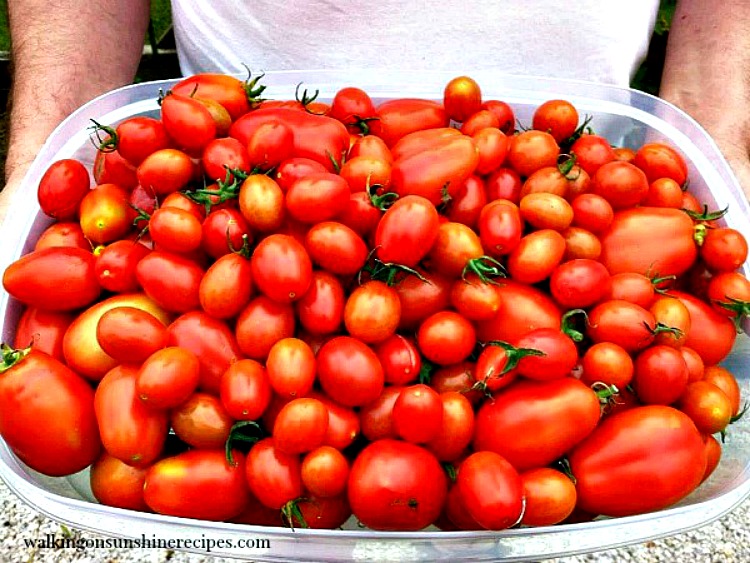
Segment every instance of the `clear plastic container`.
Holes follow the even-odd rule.
[[[530,560],[595,551],[649,540],[699,527],[731,511],[750,494],[750,422],[747,417],[731,427],[719,468],[705,484],[675,507],[653,513],[617,519],[604,519],[589,523],[498,532],[451,532],[385,533],[356,528],[356,523],[337,531],[290,530],[183,519],[117,509],[97,504],[90,493],[87,471],[65,478],[47,478],[25,467],[0,441],[0,476],[15,493],[36,510],[70,526],[110,536],[138,539],[177,538],[231,540],[235,548],[214,547],[210,553],[252,560],[381,560],[385,561],[406,560]],[[594,115],[594,128],[614,144],[636,147],[648,140],[668,140],[689,161],[690,189],[713,209],[729,207],[725,222],[750,238],[750,208],[732,172],[711,138],[686,114],[657,98],[632,90],[582,82],[477,72],[471,74],[481,85],[485,99],[501,99],[513,105],[520,123],[529,124],[535,107],[548,99],[565,98],[575,104],[581,114]],[[129,116],[158,113],[157,97],[159,89],[169,89],[173,80],[129,86],[106,94],[77,110],[54,131],[28,172],[0,232],[0,271],[32,247],[37,237],[50,221],[40,213],[35,190],[48,164],[58,159],[72,157],[91,163],[95,154],[86,129],[92,117],[103,124],[115,124]],[[299,81],[309,90],[319,89],[321,99],[330,99],[340,87],[354,85],[364,88],[376,101],[397,97],[420,97],[441,99],[444,85],[455,74],[382,71],[349,74],[311,71],[266,73],[267,94],[277,98],[292,98]],[[750,397],[750,345],[743,335],[725,364],[739,378],[744,397]],[[3,291],[0,297],[2,340],[10,343],[22,308]],[[238,548],[237,541],[250,538],[270,541],[270,547],[261,549]]]

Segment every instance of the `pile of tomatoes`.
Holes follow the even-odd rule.
[[[392,99],[377,104],[359,87],[342,88],[328,105],[303,91],[295,100],[268,100],[260,79],[206,74],[186,78],[161,97],[160,117],[134,116],[112,127],[95,123],[92,136],[98,147],[92,178],[82,163],[69,159],[52,163],[37,189],[41,211],[55,220],[29,252],[4,271],[3,288],[25,306],[12,347],[3,346],[0,370],[0,434],[22,461],[41,473],[60,476],[90,468],[92,493],[105,505],[184,517],[278,526],[337,528],[351,517],[375,530],[418,530],[434,524],[445,530],[498,530],[517,525],[538,526],[659,510],[684,498],[712,473],[722,452],[718,436],[742,413],[736,377],[718,365],[729,353],[750,303],[750,283],[738,270],[747,258],[747,242],[689,194],[687,162],[668,142],[613,148],[567,100],[551,100],[537,107],[530,128],[517,131],[513,108],[500,100],[483,100],[478,83],[462,76],[446,84],[444,100]]]

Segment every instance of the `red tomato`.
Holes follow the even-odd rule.
[[[90,187],[90,179],[88,171],[82,163],[73,159],[64,159],[54,162],[49,166],[39,183],[37,195],[41,210],[48,216],[61,220],[74,219],[77,215],[80,203],[89,191]]]
[[[297,398],[292,400],[281,409],[274,422],[273,431],[274,446],[279,450],[288,454],[298,454],[311,451],[323,445],[329,422],[328,410],[323,403],[313,398]]]
[[[312,282],[310,288],[296,305],[297,314],[301,325],[309,332],[313,334],[328,334],[336,332],[341,325],[344,314],[344,290],[339,280],[333,275],[323,271],[313,271],[312,276]]]
[[[63,340],[65,332],[76,317],[71,313],[48,311],[29,306],[24,312],[18,322],[13,342],[13,346],[18,349],[29,347],[48,354],[57,360],[64,362],[63,347]]]
[[[294,157],[285,160],[279,165],[274,178],[281,189],[285,193],[294,182],[311,173],[325,172],[328,169],[322,164],[312,159],[300,157]]]
[[[537,229],[550,229],[558,231],[563,231],[569,227],[573,219],[573,210],[570,204],[562,197],[552,193],[531,193],[523,195],[519,206],[522,218],[529,224]]]
[[[319,381],[324,391],[331,399],[345,406],[362,406],[376,399],[382,391],[384,383],[383,369],[377,356],[367,345],[356,339],[349,337],[344,336],[334,338],[326,343],[319,351],[317,357],[317,369]]]
[[[654,284],[650,278],[643,274],[631,272],[624,272],[611,276],[609,290],[606,297],[611,300],[615,299],[627,301],[647,309],[650,308],[655,300],[656,294]]]
[[[92,492],[96,499],[104,505],[140,511],[145,512],[149,510],[143,498],[143,490],[147,469],[132,467],[105,452],[92,465],[90,471],[90,484]]]
[[[249,502],[248,486],[245,477],[246,464],[243,454],[233,451],[234,464],[228,463],[223,449],[217,450],[193,450],[160,460],[149,469],[146,475],[143,493],[146,504],[155,512],[172,516],[218,521],[228,520],[237,516],[244,511]]]
[[[134,166],[138,166],[147,156],[156,151],[170,147],[172,143],[164,125],[161,120],[145,116],[134,116],[123,121],[116,127],[116,147],[121,156]]]
[[[447,494],[447,479],[437,459],[428,451],[418,445],[387,439],[370,443],[354,460],[349,477],[348,498],[355,517],[368,527],[375,530],[420,530],[433,523],[441,513]]]
[[[713,436],[707,434],[704,438],[704,444],[707,460],[706,470],[702,479],[702,482],[709,478],[718,465],[721,457],[722,447],[718,440]]]
[[[347,276],[354,275],[364,266],[368,256],[368,249],[366,244],[356,232],[345,225],[331,220],[314,225],[308,232],[305,239],[305,246],[313,262],[328,271],[338,275]]]
[[[271,299],[280,303],[288,303],[301,299],[311,285],[312,267],[310,258],[304,247],[291,236],[279,234],[275,234],[267,237],[256,247],[251,258],[252,276],[260,291]]]
[[[251,109],[251,103],[256,103],[252,95],[260,95],[254,93],[257,83],[257,79],[242,81],[229,75],[206,73],[199,73],[183,79],[172,87],[172,91],[179,94],[198,96],[202,99],[214,100],[223,106],[231,114],[231,119],[235,120],[246,113]]]
[[[636,206],[646,198],[649,192],[649,184],[644,173],[639,168],[627,162],[615,161],[601,165],[592,177],[594,193],[603,197],[611,204],[614,209],[621,209]]]
[[[571,147],[570,152],[576,156],[576,162],[588,175],[593,177],[599,167],[615,160],[615,154],[609,142],[603,137],[589,134],[585,134],[575,141]]]
[[[374,104],[370,97],[364,90],[354,87],[346,87],[337,91],[331,103],[330,116],[342,122],[350,132],[366,135],[379,133],[380,129]]]
[[[306,490],[310,491],[314,495],[327,498],[339,496],[345,493],[350,469],[348,460],[340,451],[330,446],[324,445],[312,450],[304,457],[301,467],[301,478]]]
[[[314,224],[333,219],[343,212],[348,203],[351,191],[345,179],[341,176],[327,172],[308,174],[291,185],[286,193],[285,200],[286,208],[290,215],[297,220],[306,224]]]
[[[598,397],[588,386],[573,378],[567,377],[549,381],[524,381],[516,383],[494,397],[494,401],[485,402],[477,413],[473,445],[475,451],[489,450],[503,456],[519,471],[547,465],[551,463],[584,439],[596,428],[600,417],[600,405]]]
[[[495,114],[488,110],[479,110],[474,113],[464,120],[460,128],[461,133],[473,137],[476,142],[478,133],[486,129],[495,129],[500,133],[502,133],[499,128],[499,122]]]
[[[382,216],[382,211],[374,206],[369,195],[364,192],[351,193],[348,205],[342,214],[338,217],[338,221],[347,226],[363,238],[369,238],[376,228]]]
[[[460,223],[444,222],[439,227],[437,237],[427,256],[427,261],[431,269],[450,278],[458,278],[478,259],[482,258],[484,254],[480,237],[469,227]]]
[[[230,137],[211,140],[203,149],[201,157],[201,164],[206,177],[214,182],[230,180],[235,176],[229,171],[238,170],[246,174],[250,173],[252,166],[248,152],[245,146],[237,140]]]
[[[708,229],[699,254],[710,270],[718,272],[734,271],[744,264],[748,255],[748,245],[743,235],[737,230],[730,228]]]
[[[170,425],[176,436],[190,446],[199,449],[221,449],[226,443],[230,435],[233,421],[224,408],[219,398],[211,394],[196,392],[186,400],[170,411]]]
[[[464,224],[474,229],[476,229],[481,211],[487,202],[487,196],[482,179],[475,175],[471,175],[465,180],[448,207],[445,213],[446,217],[451,221]]]
[[[203,250],[211,257],[217,259],[235,250],[241,249],[245,243],[245,239],[247,236],[247,244],[251,243],[253,239],[250,229],[242,214],[236,209],[227,208],[213,211],[207,216],[202,225],[202,238],[201,245]]]
[[[584,259],[579,259],[566,262],[558,266],[553,272],[550,278],[550,291],[559,305],[565,309],[586,308],[594,305],[606,297],[610,289],[610,276],[608,271],[600,262]]]
[[[423,355],[429,360],[439,365],[448,365],[458,363],[468,358],[477,342],[476,331],[472,324],[461,315],[451,311],[442,311],[430,316],[420,325],[417,336],[418,344]]]
[[[644,308],[629,302],[620,300],[608,300],[597,305],[589,314],[587,334],[595,342],[611,342],[619,345],[629,352],[635,352],[646,348],[653,342],[656,332],[656,322],[652,314]]]
[[[521,240],[524,226],[518,207],[510,201],[502,199],[489,202],[480,212],[478,223],[480,238],[483,248],[492,256],[498,257],[509,254],[517,248]]]
[[[447,114],[450,119],[460,122],[464,121],[470,116],[480,110],[482,101],[481,90],[477,82],[473,79],[467,76],[459,76],[449,81],[444,89],[443,103]]]
[[[490,320],[495,316],[500,306],[500,299],[492,283],[484,282],[475,274],[470,274],[463,280],[456,280],[452,286],[451,295],[451,304],[463,316],[472,321]]]
[[[669,346],[655,345],[640,353],[634,364],[634,374],[632,385],[639,400],[644,404],[657,404],[668,405],[674,403],[685,391],[688,381],[688,372],[686,363],[679,351]]]
[[[737,334],[733,321],[717,312],[708,304],[695,297],[685,293],[671,290],[668,295],[678,298],[688,309],[691,321],[691,330],[684,344],[699,354],[706,366],[711,366],[719,363],[729,354],[734,344]]]
[[[645,144],[638,149],[634,158],[633,163],[645,172],[649,182],[653,182],[661,178],[670,178],[682,186],[686,183],[688,171],[686,163],[682,156],[671,147],[662,143],[656,142]]]
[[[443,413],[442,401],[439,394],[425,384],[416,384],[402,389],[393,406],[392,417],[393,428],[399,437],[411,443],[424,444],[436,438],[439,432]]]
[[[294,310],[290,304],[278,303],[264,296],[260,296],[251,300],[238,317],[235,330],[237,342],[243,354],[257,360],[265,360],[271,348],[277,341],[294,335],[295,329],[295,319]]]
[[[253,287],[250,260],[239,254],[230,253],[220,257],[206,272],[200,282],[199,291],[199,301],[204,311],[211,316],[226,319],[235,317],[242,311],[249,301],[253,293]]]
[[[172,312],[184,313],[200,307],[199,290],[201,280],[205,271],[195,262],[181,255],[158,251],[154,251],[140,260],[136,267],[136,278],[148,296],[165,309]]]
[[[490,451],[480,451],[472,454],[461,463],[456,481],[456,486],[469,515],[484,529],[495,530],[507,529],[520,521],[524,508],[523,484],[517,470],[502,456]]]
[[[426,130],[442,127],[447,127],[449,120],[442,103],[430,100],[406,98],[402,99],[393,99],[382,102],[376,108],[380,123],[381,131],[379,135],[385,142],[388,147],[392,147],[404,136],[415,131]]]
[[[694,490],[701,481],[707,465],[702,437],[688,416],[670,407],[654,405],[630,409],[607,418],[592,434],[569,454],[570,467],[576,479],[579,507],[591,513],[612,516],[623,516],[659,510],[673,504]],[[651,487],[644,487],[644,483],[653,483]]]
[[[669,207],[678,209],[682,207],[683,195],[682,187],[673,180],[669,178],[660,178],[650,184],[647,196],[643,201],[643,205],[655,207]]]
[[[438,213],[435,207],[428,199],[415,195],[410,195],[400,199],[384,214],[377,227],[375,238],[376,253],[378,258],[385,263],[393,263],[413,268],[426,256],[437,237],[439,228]]]
[[[339,450],[344,450],[356,440],[360,433],[360,420],[357,412],[350,408],[341,405],[335,402],[324,394],[313,390],[308,396],[317,399],[325,405],[328,410],[328,429],[324,440],[324,444],[335,448]]]
[[[517,368],[519,374],[535,380],[551,380],[568,376],[577,364],[578,360],[578,352],[575,344],[572,339],[558,329],[540,328],[531,331],[518,338],[514,343],[517,347],[541,351],[543,355],[528,355],[521,358]]]
[[[294,153],[294,132],[291,126],[281,121],[269,121],[260,124],[249,137],[246,143],[249,163],[251,167],[257,167],[263,170],[269,170],[278,166],[282,162],[292,157]]]
[[[473,389],[480,389],[485,392],[492,393],[506,387],[516,379],[518,375],[516,367],[519,360],[526,355],[534,352],[529,350],[519,350],[509,346],[488,343],[480,353],[473,371],[473,377],[477,382],[469,387]]]
[[[3,348],[0,366],[0,434],[12,451],[29,467],[46,475],[61,476],[72,474],[82,470],[96,460],[102,448],[94,410],[94,394],[87,382],[61,362],[41,351],[27,349],[19,350]]]
[[[296,338],[285,338],[276,342],[270,349],[266,362],[266,367],[270,383],[275,392],[282,397],[289,399],[304,397],[311,390],[315,380],[316,368],[316,361],[315,356],[309,346],[301,340]]]
[[[518,173],[514,170],[510,168],[499,168],[486,178],[485,185],[488,201],[493,201],[499,199],[505,199],[515,204],[519,203],[522,186],[521,178]]]
[[[264,232],[272,232],[278,229],[283,223],[285,213],[284,202],[284,194],[278,183],[265,174],[251,174],[242,184],[238,198],[240,210],[249,228]]]
[[[165,96],[161,102],[161,118],[165,128],[170,137],[181,148],[192,154],[200,153],[217,135],[217,130],[215,121],[207,107],[195,98],[172,93]]]
[[[507,267],[511,277],[518,282],[530,284],[538,283],[550,276],[561,262],[566,250],[566,241],[559,232],[549,229],[537,230],[524,236],[508,257]]]
[[[713,434],[724,432],[731,420],[733,415],[732,403],[727,394],[715,385],[707,381],[697,381],[688,384],[677,402],[677,408],[689,416],[700,432],[704,434]]]
[[[434,437],[425,446],[441,461],[454,461],[460,458],[470,444],[473,437],[475,425],[473,408],[471,402],[462,393],[454,391],[446,391],[439,394],[442,405],[442,414],[441,419],[437,426],[437,431]]]
[[[64,247],[77,247],[86,250],[91,249],[91,244],[84,235],[79,223],[70,221],[71,222],[60,222],[54,223],[42,232],[34,246],[34,250],[41,250],[46,248],[63,246]]]
[[[702,376],[703,379],[719,388],[729,397],[732,407],[732,415],[736,417],[740,410],[741,402],[740,390],[738,382],[734,375],[726,369],[719,366],[707,366]]]
[[[448,308],[450,302],[451,280],[437,274],[428,272],[424,270],[417,270],[426,282],[416,276],[407,276],[395,286],[401,305],[401,319],[399,329],[416,329],[422,321],[431,315]]]
[[[687,339],[691,328],[691,320],[689,312],[686,306],[677,299],[666,296],[660,296],[654,301],[649,310],[654,316],[656,323],[678,330],[667,332],[663,332],[656,335],[655,343],[670,346],[678,349],[682,347]]]
[[[481,108],[491,111],[497,118],[499,122],[499,128],[507,135],[513,134],[515,127],[515,116],[512,108],[505,102],[497,100],[488,100],[482,103]]]
[[[102,315],[96,326],[96,336],[99,344],[106,354],[122,363],[134,363],[139,364],[146,360],[152,354],[166,345],[167,337],[165,324],[153,315],[141,309],[133,307],[116,307],[109,310]]]
[[[113,184],[100,184],[86,194],[80,203],[79,210],[81,227],[85,236],[94,243],[101,244],[108,243],[126,236],[131,229],[135,215],[129,204],[128,193],[122,188]]]
[[[599,195],[591,193],[585,193],[575,197],[571,203],[574,212],[573,221],[573,225],[580,227],[596,234],[600,234],[608,229],[614,217],[614,212],[610,203],[603,197]]]
[[[633,380],[634,366],[632,358],[625,349],[616,344],[608,342],[602,342],[593,345],[585,353],[582,360],[582,372],[580,380],[587,385],[591,386],[597,383],[602,383],[609,386],[614,385],[619,390],[623,390]]]
[[[394,405],[404,387],[396,385],[385,387],[379,397],[371,402],[364,405],[360,408],[359,415],[362,433],[366,439],[372,442],[387,438],[398,438],[393,423],[392,413]]]
[[[525,472],[520,475],[522,481],[525,500],[525,509],[521,523],[530,526],[547,526],[557,524],[566,519],[574,510],[577,498],[576,488],[570,477],[554,469],[548,468],[537,468]]]
[[[352,193],[366,191],[370,188],[381,190],[387,192],[391,182],[391,175],[392,163],[382,159],[366,156],[360,156],[358,157],[350,157],[341,168],[340,174],[346,181]]]
[[[97,387],[94,402],[96,417],[103,446],[109,454],[132,466],[139,467],[146,467],[152,464],[162,453],[169,428],[167,412],[149,409],[144,402],[139,399],[136,389],[138,368],[134,366],[121,365],[114,368],[106,374]]]
[[[551,134],[557,143],[561,143],[569,139],[575,132],[578,126],[579,117],[576,108],[569,102],[565,100],[549,100],[542,104],[535,110],[532,121],[532,127],[537,130],[545,131]]]
[[[302,496],[303,491],[301,475],[301,463],[297,455],[287,454],[276,448],[272,438],[267,438],[260,441],[253,446],[248,454],[245,467],[247,480],[251,492],[262,503],[270,508],[279,509],[288,502]]]
[[[353,290],[347,299],[344,310],[344,323],[350,335],[366,343],[375,343],[384,341],[395,333],[400,321],[401,304],[397,292],[391,287],[380,281],[369,281]]]
[[[528,177],[537,170],[546,166],[556,166],[559,153],[559,147],[553,136],[546,132],[533,130],[529,130],[516,135],[511,141],[507,156],[507,163],[522,176]]]
[[[164,196],[182,189],[191,181],[195,172],[195,165],[189,156],[180,150],[167,148],[159,150],[151,154],[142,161],[137,170],[137,178],[140,185],[157,196]]]
[[[702,359],[698,353],[694,350],[685,346],[679,348],[683,358],[686,362],[688,369],[688,383],[700,380],[704,378],[705,367]]]
[[[200,373],[200,361],[193,353],[183,348],[175,347],[168,347],[156,351],[145,360],[139,370],[136,380],[136,392],[139,399],[154,409],[166,409],[176,407],[188,399],[194,392],[198,386]]]
[[[120,155],[119,151],[115,150],[110,152],[97,151],[92,171],[96,184],[112,183],[129,190],[137,187],[139,183],[136,167]]]
[[[90,304],[99,297],[101,290],[95,270],[96,259],[90,251],[72,247],[53,247],[26,254],[8,266],[3,274],[3,287],[12,297],[28,305],[51,311],[65,311],[83,308]]]
[[[120,240],[107,245],[96,258],[95,270],[102,288],[112,292],[121,293],[135,292],[140,288],[136,275],[136,269],[138,262],[152,251],[143,244],[127,240]]]
[[[262,416],[271,401],[272,390],[267,372],[261,364],[253,360],[243,359],[231,364],[222,377],[220,384],[220,397],[223,405],[229,415],[236,420],[256,420]]]

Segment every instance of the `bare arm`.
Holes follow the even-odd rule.
[[[750,198],[750,5],[746,0],[724,0],[720,2],[707,2],[703,0],[680,0],[671,26],[660,95],[684,110],[698,121],[714,138],[735,172],[746,193]]]
[[[58,123],[80,105],[104,92],[132,81],[139,61],[148,20],[149,0],[9,0],[8,4],[13,58],[13,82],[11,97],[10,141],[6,166],[6,187],[0,194],[0,223],[4,217],[9,198],[41,146]]]

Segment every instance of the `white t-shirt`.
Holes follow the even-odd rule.
[[[400,0],[251,0],[172,0],[173,18],[181,70],[186,74],[209,71],[231,73],[244,73],[243,62],[255,71],[328,69],[339,70],[385,69],[402,70],[445,70],[465,74],[474,69],[493,69],[507,73],[582,79],[626,86],[646,54],[658,9],[659,0],[577,0],[569,3],[556,0],[447,0],[435,2]]]

